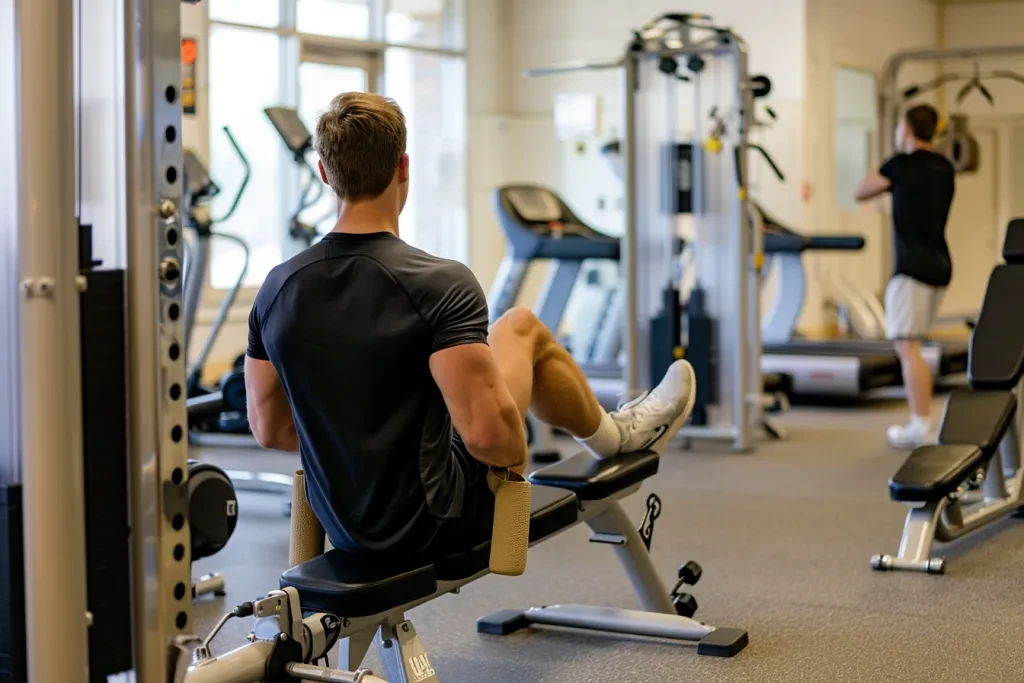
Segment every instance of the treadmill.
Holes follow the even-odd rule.
[[[547,188],[531,185],[517,185],[501,187],[495,194],[495,211],[507,242],[507,249],[488,295],[491,324],[514,305],[523,288],[531,262],[550,259],[553,263],[537,300],[536,315],[553,333],[557,333],[585,260],[602,259],[618,262],[620,254],[619,240],[589,227],[556,195]],[[621,295],[616,290],[605,300],[600,316],[601,321],[586,356],[590,360],[579,363],[589,378],[621,379],[618,357],[621,341]]]
[[[523,287],[531,261],[548,259],[554,262],[537,300],[535,314],[551,331],[557,333],[584,261],[588,259],[603,259],[618,261],[620,252],[619,240],[589,227],[550,189],[533,185],[516,185],[499,188],[495,196],[495,210],[508,246],[488,296],[491,323],[514,305]],[[621,346],[623,316],[621,287],[616,287],[603,304],[598,327],[586,356],[589,361],[580,362],[603,406],[613,409],[623,389],[622,372],[618,357]],[[763,373],[764,391],[769,394],[790,392],[789,378],[783,373]],[[771,251],[772,245],[765,243],[766,252]]]
[[[806,276],[802,260],[802,252],[811,250],[856,251],[864,247],[864,238],[852,235],[800,235],[765,214],[765,250],[779,265],[779,280],[774,301],[762,323],[763,344],[762,369],[764,373],[783,373],[791,376],[793,396],[851,398],[863,397],[877,390],[902,385],[901,367],[892,342],[887,340],[805,340],[794,338],[794,330],[804,302]],[[968,340],[949,342],[928,341],[923,344],[923,354],[938,379],[966,372]]]

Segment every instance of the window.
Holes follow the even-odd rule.
[[[252,254],[245,285],[258,285],[282,258],[283,237],[286,233],[280,190],[284,151],[281,141],[263,113],[263,108],[281,103],[280,72],[280,39],[275,33],[215,25],[210,28],[209,67],[210,165],[212,178],[223,188],[223,193],[213,201],[213,217],[225,214],[243,172],[240,162],[220,128],[227,125],[250,161],[251,179],[236,211],[230,219],[216,226],[217,230],[236,235],[247,241]],[[242,254],[237,246],[214,239],[211,246],[211,286],[224,289],[232,285],[242,265]]]
[[[287,221],[298,206],[300,187],[308,175],[292,158],[262,110],[270,106],[294,106],[311,132],[319,115],[339,92],[384,90],[397,100],[407,114],[412,177],[410,196],[402,217],[402,238],[433,253],[462,260],[467,258],[468,224],[466,184],[466,70],[463,50],[467,0],[206,0],[210,25],[206,64],[208,89],[201,92],[195,129],[209,136],[208,144],[189,142],[197,150],[209,149],[210,173],[224,193],[213,202],[214,218],[225,213],[244,170],[220,127],[228,125],[252,164],[250,182],[235,213],[215,229],[245,239],[252,253],[244,285],[258,287],[272,267],[306,247],[304,242],[289,237]],[[240,270],[243,255],[234,243],[215,239],[211,243],[209,284],[216,289],[231,287]],[[299,217],[322,232],[333,228],[337,200],[326,186],[322,197]],[[316,167],[316,154],[312,151],[306,159]]]
[[[839,209],[848,211],[858,209],[854,197],[856,186],[872,166],[872,149],[876,127],[877,92],[874,73],[840,67],[835,70],[835,112],[834,145],[835,161],[836,203]]]
[[[297,28],[300,32],[344,38],[365,39],[376,37],[371,35],[370,9],[366,0],[298,0],[297,13]]]
[[[280,22],[280,0],[208,0],[210,20],[246,24],[257,26],[274,27],[278,26]]]
[[[390,0],[385,21],[386,40],[391,43],[462,49],[464,41],[464,32],[463,23],[464,11],[463,0]]]
[[[385,56],[385,87],[387,95],[394,98],[404,110],[408,124],[408,149],[410,157],[410,193],[401,224],[403,239],[435,255],[466,261],[467,252],[466,149],[467,128],[465,62],[462,57],[453,57],[400,48],[389,48]]]

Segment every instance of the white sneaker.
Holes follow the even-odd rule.
[[[661,382],[652,390],[622,406],[610,415],[618,426],[623,438],[619,452],[630,452],[650,450],[660,454],[690,415],[694,407],[696,383],[693,367],[684,360],[677,360],[669,368]]]
[[[887,430],[887,440],[890,447],[899,450],[911,450],[920,446],[935,444],[937,439],[930,429],[911,423],[904,425],[892,425]]]

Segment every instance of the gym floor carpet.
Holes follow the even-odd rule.
[[[573,602],[638,608],[635,597],[612,551],[589,542],[585,524],[530,550],[528,572],[519,578],[489,576],[410,612],[442,683],[510,683],[626,681],[633,683],[721,682],[968,681],[1001,683],[1024,680],[1024,520],[1005,520],[936,552],[948,558],[946,576],[871,572],[869,556],[897,550],[906,507],[888,500],[886,482],[905,456],[885,447],[885,426],[903,417],[905,409],[896,404],[854,409],[794,409],[781,420],[792,430],[788,442],[764,443],[753,453],[741,455],[697,443],[694,450],[670,449],[662,459],[660,473],[624,505],[638,523],[648,490],[661,495],[664,510],[655,527],[652,556],[669,586],[679,564],[691,558],[704,566],[703,580],[692,590],[700,605],[698,618],[712,624],[747,628],[751,645],[734,659],[698,657],[692,645],[536,628],[502,638],[476,634],[475,618],[502,608]],[[227,578],[227,598],[199,598],[193,608],[195,630],[205,636],[227,606],[273,590],[288,561],[288,526],[279,497],[241,493],[237,532],[223,552],[196,564],[194,576],[216,569]],[[297,465],[294,455],[206,449],[192,455],[228,467],[288,472]],[[215,653],[243,645],[250,619],[230,623],[214,643]],[[372,648],[364,665],[380,671]]]

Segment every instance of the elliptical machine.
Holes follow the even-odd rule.
[[[309,248],[320,236],[316,227],[324,218],[312,223],[303,222],[300,217],[305,210],[313,206],[323,197],[324,185],[320,180],[317,169],[307,160],[306,155],[313,147],[313,137],[301,119],[296,109],[282,106],[265,108],[264,112],[292,155],[295,163],[308,175],[301,187],[298,207],[289,219],[288,228],[290,237]]]
[[[244,355],[237,358],[231,371],[225,374],[215,387],[202,385],[202,375],[209,355],[242,286],[249,266],[250,252],[248,244],[237,236],[213,230],[214,224],[227,220],[237,209],[252,173],[249,162],[228,128],[224,127],[224,132],[243,165],[244,175],[227,212],[222,216],[215,218],[211,216],[210,201],[221,193],[221,188],[211,179],[208,170],[190,150],[183,151],[187,195],[186,204],[189,208],[187,229],[192,233],[191,245],[186,239],[186,260],[184,293],[186,346],[191,346],[196,313],[204,288],[211,240],[215,238],[235,244],[243,252],[243,261],[235,280],[222,299],[218,312],[204,343],[189,372],[186,383],[190,429],[193,442],[202,444],[202,433],[215,432],[246,435],[249,431],[246,415],[244,377],[241,367]]]

